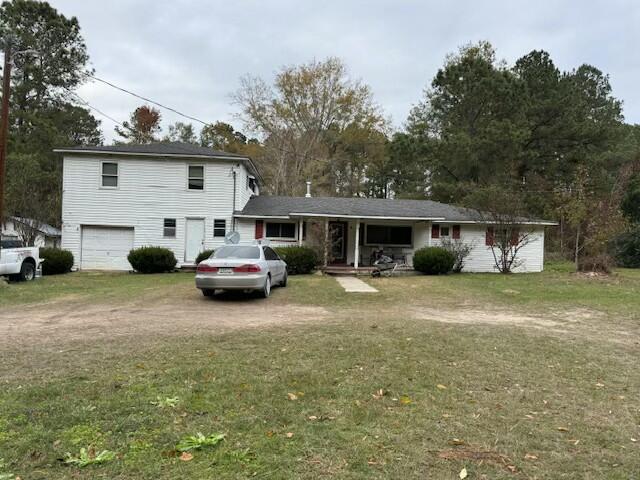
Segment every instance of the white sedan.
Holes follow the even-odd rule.
[[[226,245],[217,249],[211,257],[198,264],[195,279],[196,286],[206,296],[213,296],[216,290],[235,290],[258,291],[262,297],[267,298],[270,294],[272,286],[277,285],[284,287],[287,285],[287,275],[286,264],[271,247],[262,245]]]

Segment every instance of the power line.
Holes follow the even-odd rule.
[[[91,74],[87,72],[83,72],[84,75],[118,90],[150,103],[170,111],[184,117],[196,122],[200,123],[204,125],[208,125],[212,122],[207,122],[198,118],[184,113],[178,110],[143,96],[103,79]]]
[[[131,131],[134,130],[123,123],[112,117],[96,107],[92,105],[78,94],[74,92],[69,89],[65,88],[66,91],[72,95],[81,103],[99,114],[115,123],[120,126]]]

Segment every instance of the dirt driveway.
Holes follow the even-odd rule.
[[[89,303],[64,298],[44,304],[3,309],[0,319],[0,348],[54,344],[76,341],[110,339],[121,337],[150,337],[220,333],[230,330],[284,324],[298,324],[328,319],[329,314],[324,308],[295,305],[285,305],[239,295],[224,294],[215,299],[206,298],[195,290],[179,297],[173,296],[151,301],[147,298],[123,304]]]

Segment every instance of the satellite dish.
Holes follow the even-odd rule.
[[[226,245],[227,244],[234,244],[232,245],[238,244],[240,240],[240,236],[239,232],[235,231],[231,231],[226,234],[224,240]]]

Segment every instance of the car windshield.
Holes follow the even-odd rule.
[[[245,259],[260,259],[260,251],[259,247],[255,246],[223,246],[215,251],[213,258],[220,259],[232,259],[236,258]]]

